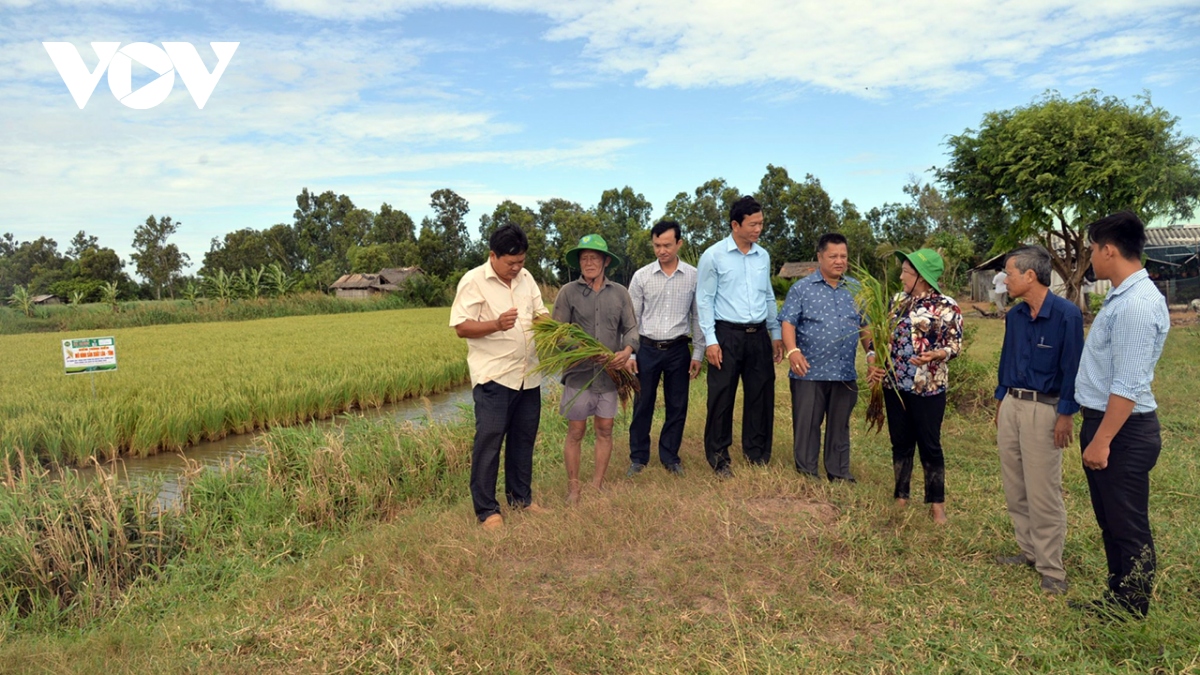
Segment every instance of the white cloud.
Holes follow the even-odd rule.
[[[125,255],[132,228],[149,214],[171,214],[186,222],[179,241],[198,264],[210,238],[241,227],[265,227],[290,217],[292,197],[303,187],[337,190],[374,209],[384,200],[403,210],[421,210],[432,190],[428,174],[470,166],[607,168],[635,141],[622,138],[566,138],[539,140],[518,135],[523,126],[421,67],[426,55],[446,47],[374,27],[369,30],[317,27],[296,33],[242,30],[216,38],[163,26],[142,15],[57,9],[47,14],[18,9],[0,32],[0,119],[0,197],[7,205],[0,217],[0,232],[12,231],[24,239],[49,234],[64,242],[77,230],[85,229]],[[129,110],[115,100],[102,79],[84,110],[77,109],[39,40],[74,42],[89,68],[96,66],[90,40],[180,40],[195,43],[209,68],[216,62],[207,39],[235,40],[242,43],[203,111],[197,109],[179,80],[166,102],[150,110]],[[199,214],[231,214],[225,221],[205,222]],[[476,185],[474,193],[487,194],[487,187]],[[263,211],[279,214],[261,220]]]
[[[941,93],[965,90],[991,77],[1037,76],[1063,59],[1094,63],[1175,49],[1194,41],[1193,28],[1200,12],[1194,0],[929,0],[885,2],[878,0],[745,0],[736,3],[725,0],[631,0],[562,2],[553,0],[270,0],[269,5],[283,11],[350,21],[401,16],[419,9],[473,8],[544,15],[554,24],[545,36],[552,41],[582,40],[585,55],[602,71],[636,75],[643,86],[684,88],[746,84],[782,83],[870,97],[901,89]]]

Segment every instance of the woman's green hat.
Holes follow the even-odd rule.
[[[600,234],[588,234],[580,239],[579,244],[565,254],[566,261],[569,266],[574,269],[579,269],[579,256],[582,250],[590,250],[599,252],[609,256],[612,260],[610,266],[614,267],[621,264],[621,259],[609,250],[605,240]]]
[[[941,290],[937,283],[944,271],[945,265],[942,257],[935,249],[925,248],[908,253],[896,250],[895,255],[902,261],[908,261],[922,278],[926,281],[941,295]]]

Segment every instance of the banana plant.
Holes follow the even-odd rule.
[[[28,317],[32,317],[34,305],[33,297],[25,286],[16,286],[8,299],[9,304],[15,307],[24,313]]]

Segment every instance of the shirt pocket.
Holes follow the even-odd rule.
[[[1060,346],[1041,343],[1034,345],[1030,365],[1031,370],[1037,374],[1047,376],[1053,376],[1057,371],[1060,358]]]

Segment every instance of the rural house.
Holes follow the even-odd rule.
[[[777,276],[787,279],[797,279],[805,277],[812,273],[818,269],[818,263],[806,261],[804,262],[787,262],[782,265]]]
[[[345,274],[330,286],[338,298],[355,299],[364,299],[376,296],[380,294],[398,291],[408,279],[423,272],[418,266],[402,268],[385,268],[377,274]]]

